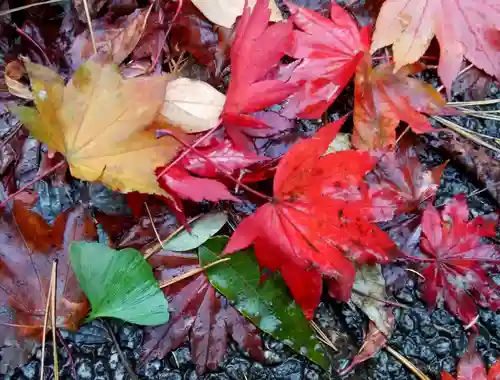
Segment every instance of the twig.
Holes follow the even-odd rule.
[[[49,1],[45,1],[22,6],[4,11],[0,12],[0,16],[3,16],[19,11],[33,7],[41,5],[45,5],[55,3],[67,1],[68,0],[47,0]]]
[[[16,25],[14,25],[15,30],[18,32],[21,37],[25,39],[29,42],[38,50],[39,50],[42,55],[48,66],[51,66],[52,64],[46,53],[42,47],[27,34],[21,29]]]
[[[103,324],[107,330],[108,334],[112,340],[115,347],[122,363],[124,366],[128,374],[132,380],[139,380],[138,376],[136,374],[133,370],[129,362],[123,353],[117,340],[109,324],[106,320],[102,319]]]
[[[8,195],[8,197],[0,203],[0,208],[4,207],[8,202],[27,189],[47,175],[52,173],[56,171],[58,168],[62,167],[65,162],[64,160],[63,160],[58,163],[41,174],[38,175],[31,181],[12,194]]]
[[[411,371],[415,376],[421,380],[430,380],[430,378],[428,377],[419,369],[405,357],[390,346],[386,344],[385,349],[385,350],[395,357],[397,359]]]
[[[193,146],[191,146],[183,140],[174,134],[169,131],[163,130],[159,130],[163,135],[172,137],[173,138],[185,147],[209,163],[228,178],[245,190],[269,202],[273,201],[272,197],[270,197],[253,189],[240,181],[224,168],[210,159],[205,155]]]
[[[449,120],[443,118],[439,116],[432,116],[432,118],[449,128],[460,135],[469,139],[477,144],[492,150],[496,152],[496,153],[500,153],[500,148],[496,147],[491,144],[486,142],[475,136],[459,125]]]
[[[395,302],[387,300],[384,300],[369,294],[353,288],[352,291],[357,294],[363,297],[366,297],[387,305],[405,309],[410,309],[408,306]]]
[[[338,350],[333,343],[322,330],[315,322],[316,321],[312,320],[309,322],[311,326],[315,331],[318,335],[318,339],[319,339],[329,347],[333,349],[334,351],[338,351]]]
[[[96,53],[97,55],[97,46],[95,37],[92,25],[92,21],[90,15],[89,7],[88,4],[88,0],[83,0],[84,9],[87,22],[89,29],[91,39],[95,55]]]
[[[77,377],[75,365],[75,363],[72,352],[62,335],[59,330],[60,329],[56,329],[56,332],[58,339],[61,343],[66,351],[68,355],[68,359],[70,363],[71,373],[71,374],[75,380]]]
[[[186,228],[185,225],[181,225],[174,231],[164,240],[158,239],[160,241],[155,244],[156,245],[150,246],[149,246],[143,251],[144,259],[147,260],[154,254],[160,251],[163,247],[163,245],[170,241],[172,239]],[[200,214],[196,216],[187,221],[187,224],[190,224],[202,217],[205,214]]]
[[[51,282],[51,322],[52,328],[53,350],[53,364],[54,380],[59,380],[59,366],[57,350],[56,327],[56,307],[57,283],[56,279],[57,273],[57,266],[58,260],[54,259],[52,267]]]
[[[230,257],[226,257],[213,262],[205,266],[201,266],[185,273],[181,275],[175,277],[171,279],[160,282],[159,286],[161,290],[162,289],[169,286],[173,284],[181,281],[185,279],[203,272],[205,270],[210,268],[223,262],[226,262],[230,260]]]
[[[44,322],[42,332],[42,350],[41,361],[40,376],[40,380],[44,380],[44,374],[45,354],[46,338],[49,313],[52,290],[52,276],[54,275],[54,271],[52,271],[48,289],[47,294],[47,298],[44,318]]]

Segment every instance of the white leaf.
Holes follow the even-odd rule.
[[[379,330],[387,336],[391,333],[391,326],[389,313],[391,313],[384,304],[376,299],[385,300],[387,297],[385,289],[385,281],[381,272],[380,264],[372,265],[365,265],[358,266],[355,280],[351,297],[351,301],[363,311],[375,324]],[[358,294],[354,291],[373,297],[372,298]]]
[[[245,4],[245,0],[192,0],[192,3],[213,23],[227,28],[231,28],[237,17],[241,15]],[[279,21],[283,20],[281,13],[274,0],[270,0],[269,6],[271,10],[271,14],[270,21]],[[255,5],[257,0],[248,0],[248,5],[253,8]]]
[[[170,123],[179,127],[187,133],[196,133],[208,130],[216,126],[225,102],[225,95],[221,93],[207,83],[200,81],[187,78],[178,78],[168,83],[166,90],[165,101],[161,113]]]

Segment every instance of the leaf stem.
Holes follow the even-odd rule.
[[[239,186],[249,192],[269,202],[273,202],[273,198],[266,195],[253,189],[245,184],[235,177],[224,168],[210,159],[208,157],[193,146],[191,146],[180,138],[175,135],[169,131],[165,130],[158,130],[163,135],[167,135],[173,138],[197,155],[208,162],[227,177]],[[167,171],[168,170],[163,170],[162,173]]]
[[[40,45],[21,29],[16,25],[14,24],[15,29],[21,37],[25,39],[30,43],[38,50],[39,50],[42,55],[48,66],[52,66],[52,64],[46,53],[42,47]]]
[[[58,163],[44,172],[40,174],[39,174],[31,181],[22,187],[14,193],[9,195],[5,200],[0,203],[0,208],[3,208],[8,202],[27,189],[47,175],[52,173],[54,172],[65,164],[65,163],[64,159]]]

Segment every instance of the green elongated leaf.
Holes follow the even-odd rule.
[[[260,281],[260,269],[252,250],[248,249],[230,255],[231,260],[206,269],[205,272],[213,286],[227,298],[231,301],[235,308],[253,322],[258,327],[289,346],[298,353],[305,356],[322,367],[328,370],[328,361],[324,347],[309,324],[300,308],[288,294],[286,286],[279,275],[275,274],[266,279],[262,285]],[[209,240],[198,250],[201,265],[205,266],[219,259],[224,248],[228,241],[227,237],[218,236]]]
[[[177,252],[188,251],[197,248],[220,230],[224,226],[227,221],[227,214],[220,212],[215,213],[210,213],[205,215],[193,223],[191,232],[185,230],[180,233],[164,244],[163,245],[164,249]]]
[[[121,319],[125,321],[142,325],[158,325],[167,322],[169,318],[167,299],[159,288],[150,266],[144,259],[139,251],[129,248],[118,251],[110,248],[103,244],[78,242],[71,245],[70,256],[71,264],[81,287],[90,301],[92,310],[87,322],[99,317],[112,317]]]

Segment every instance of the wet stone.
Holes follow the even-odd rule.
[[[129,324],[124,324],[120,329],[118,335],[120,346],[133,350],[137,349],[141,345],[143,338],[143,332],[138,326],[134,326]]]
[[[116,370],[118,368],[123,367],[123,366],[120,360],[118,353],[114,353],[110,355],[109,360],[109,366],[112,370]]]
[[[149,378],[150,377],[152,377],[157,374],[160,370],[162,366],[162,364],[160,360],[156,359],[151,361],[146,364],[144,372],[144,375]]]
[[[77,373],[78,380],[83,380],[92,379],[96,376],[93,372],[93,367],[91,361],[88,359],[84,358],[80,360],[80,362],[76,364],[76,375]]]
[[[402,331],[407,332],[411,332],[415,329],[416,325],[415,321],[412,317],[410,313],[404,313],[400,319],[399,318],[398,324]]]
[[[274,376],[273,375],[269,369],[262,366],[262,364],[255,362],[257,363],[253,363],[250,369],[249,374],[249,380],[274,380]]]
[[[272,372],[276,380],[300,380],[303,378],[304,368],[304,364],[299,361],[295,359],[290,359],[276,367],[272,368]]]
[[[313,369],[307,368],[306,369],[304,372],[304,380],[322,380],[321,373]]]
[[[228,376],[226,374],[222,373],[209,373],[211,374],[207,374],[204,378],[204,380],[230,380]]]
[[[456,361],[454,357],[450,356],[447,356],[440,361],[441,369],[444,371],[450,372],[450,373],[455,370],[456,365]]]
[[[268,365],[275,365],[283,363],[290,355],[288,354],[288,350],[285,344],[268,338],[264,340],[264,346],[265,350],[264,353],[265,363]]]
[[[195,370],[188,370],[188,371],[184,373],[183,380],[198,380],[201,378],[196,374]]]
[[[449,338],[445,337],[439,337],[430,342],[431,348],[432,346],[434,350],[437,355],[444,357],[444,356],[448,356],[452,352],[451,347],[451,341]]]
[[[22,368],[23,375],[29,380],[37,378],[40,370],[40,367],[39,362],[33,362],[29,363]]]
[[[235,357],[230,360],[226,366],[225,371],[231,380],[237,380],[244,379],[246,376],[248,379],[248,375],[251,364],[249,361],[242,358]]]
[[[184,346],[172,351],[172,352],[167,355],[167,363],[171,368],[184,370],[193,366],[192,359],[189,347]]]
[[[157,380],[182,380],[182,376],[180,372],[177,370],[165,370],[160,373],[152,378],[152,379]]]
[[[113,380],[128,380],[128,376],[124,367],[122,366],[118,367],[113,371]]]

